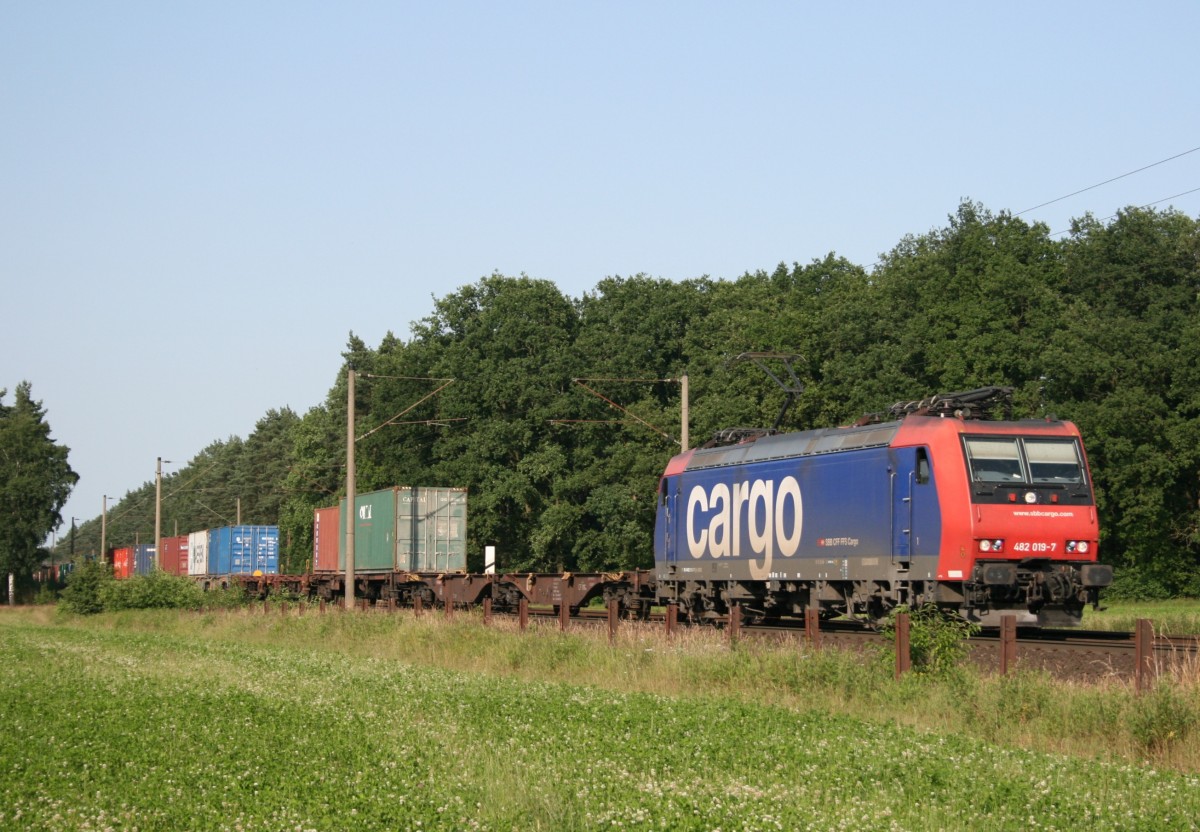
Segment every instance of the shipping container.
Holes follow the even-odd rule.
[[[355,527],[355,573],[393,571],[466,571],[466,490],[460,488],[394,487],[388,489],[356,495]],[[339,527],[339,543],[344,540],[346,529],[346,501],[342,500]],[[345,571],[344,546],[338,546],[338,570]]]
[[[335,571],[339,568],[340,534],[340,506],[314,509],[313,550],[312,562],[314,571]]]
[[[188,575],[188,536],[163,537],[161,543],[162,549],[161,568],[166,572],[176,575]]]
[[[397,569],[411,571],[444,572],[466,571],[466,490],[449,488],[401,489],[398,496],[397,523]]]
[[[355,558],[354,568],[356,573],[389,572],[395,568],[396,528],[396,507],[399,488],[393,487],[386,489],[356,495],[354,512]],[[343,499],[341,503],[339,534],[344,542],[346,533],[347,501]],[[339,571],[345,571],[345,557],[344,546],[339,546]]]
[[[156,550],[154,546],[149,544],[139,544],[134,547],[134,570],[137,575],[149,575],[156,567]]]
[[[133,547],[122,547],[111,550],[112,557],[113,577],[120,579],[126,579],[131,577],[134,573],[135,556]]]
[[[279,564],[279,531],[276,525],[241,525],[217,528],[209,530],[208,551],[208,562],[209,574],[223,575],[230,574],[278,574]]]
[[[209,531],[205,530],[192,533],[188,535],[188,558],[186,575],[203,575],[208,574],[208,551]]]

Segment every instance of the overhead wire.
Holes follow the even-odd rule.
[[[671,443],[680,444],[680,440],[676,439],[655,425],[640,417],[630,410],[585,384],[582,379],[576,378],[571,380],[593,395],[607,403],[611,407],[620,411],[652,431],[657,433]],[[648,381],[663,381],[658,379]]]
[[[424,402],[435,396],[450,385],[454,383],[455,379],[410,379],[413,380],[444,381],[445,383],[413,404],[405,408],[395,415],[381,424],[357,437],[354,441],[360,441],[364,439],[385,427],[392,424],[398,424],[398,420]],[[446,419],[445,421],[455,421],[452,419]]]
[[[1193,148],[1164,159],[1106,180],[1023,210],[1012,215],[1016,217],[1094,189],[1177,159],[1195,152],[1200,151],[1200,146]],[[1167,197],[1171,199],[1176,197]]]
[[[1149,208],[1159,204],[1198,192],[1200,192],[1200,187],[1198,187],[1139,206],[1142,209]],[[1119,214],[1113,214],[1099,220],[1099,222],[1105,222],[1117,218]],[[1050,236],[1058,236],[1064,234],[1070,233],[1070,229],[1053,232]]]

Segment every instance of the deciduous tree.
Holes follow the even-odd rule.
[[[16,387],[14,403],[10,406],[3,403],[7,390],[0,390],[0,519],[0,574],[30,575],[38,565],[39,546],[62,521],[60,512],[78,478],[68,462],[69,449],[53,440],[42,403],[32,399],[30,382],[22,382]]]

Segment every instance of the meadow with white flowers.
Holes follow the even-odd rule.
[[[1028,750],[971,736],[830,711],[822,694],[807,706],[801,696],[774,696],[774,683],[754,688],[753,668],[773,669],[765,654],[744,656],[748,670],[730,671],[728,650],[719,641],[673,642],[629,634],[612,647],[597,635],[482,627],[479,619],[345,614],[270,617],[245,613],[128,613],[87,619],[17,610],[0,612],[0,829],[49,830],[476,830],[1063,830],[1192,829],[1200,815],[1200,775],[1138,761]],[[547,680],[558,667],[608,666],[612,685]],[[879,689],[917,709],[926,707],[919,684],[884,681]],[[670,667],[656,692],[636,682],[637,671],[663,660]],[[698,682],[707,663],[727,682],[714,688]]]

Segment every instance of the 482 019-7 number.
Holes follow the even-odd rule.
[[[1057,544],[1050,542],[1018,542],[1013,546],[1013,551],[1020,552],[1043,553],[1054,553],[1057,549]]]

